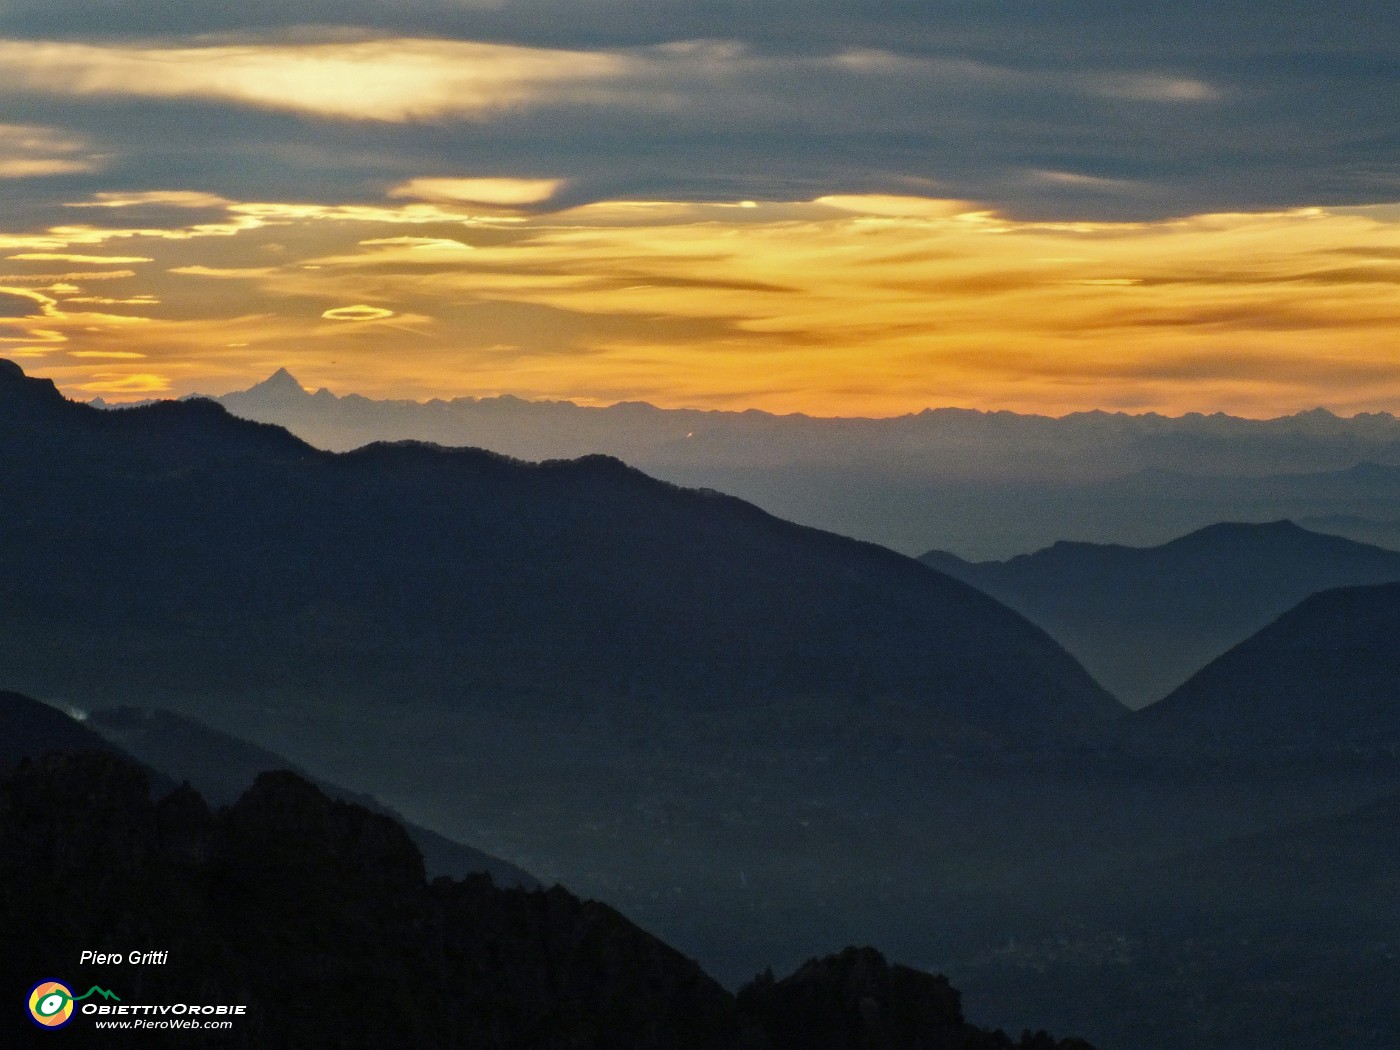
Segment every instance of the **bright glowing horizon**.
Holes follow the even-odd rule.
[[[548,213],[443,200],[406,202],[403,185],[379,206],[210,201],[180,191],[69,202],[76,218],[108,218],[4,235],[0,303],[8,304],[0,351],[53,378],[70,397],[115,400],[238,389],[286,365],[312,386],[379,397],[515,396],[598,404],[640,399],[663,407],[750,409],[828,416],[893,416],[942,406],[1057,414],[1096,409],[1273,417],[1321,406],[1343,415],[1400,408],[1399,218],[1394,208],[1298,209],[1125,223],[1019,221],[972,204],[935,198],[844,195],[790,203],[595,202]],[[507,200],[545,196],[554,183],[494,181],[472,193]]]

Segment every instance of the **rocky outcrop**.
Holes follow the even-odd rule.
[[[947,979],[888,962],[873,947],[852,948],[830,957],[811,960],[790,977],[776,982],[769,972],[742,990],[737,999],[751,1039],[768,1050],[1011,1050],[1091,1050],[1080,1040],[1057,1041],[1045,1033],[1025,1033],[1015,1043],[1001,1031],[987,1032],[965,1022],[958,995]]]

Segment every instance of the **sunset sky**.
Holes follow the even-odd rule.
[[[0,352],[76,397],[115,400],[239,389],[286,365],[308,386],[385,397],[493,395],[845,415],[890,415],[947,405],[1056,413],[1092,408],[1275,415],[1323,405],[1337,412],[1400,409],[1400,19],[1391,3],[1215,0],[1142,5],[1071,0],[710,0],[285,1],[174,5],[165,0],[0,1]]]

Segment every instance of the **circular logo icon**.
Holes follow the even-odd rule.
[[[74,1001],[70,989],[60,982],[49,980],[37,984],[30,992],[28,998],[28,1008],[31,1017],[36,1024],[49,1028],[57,1028],[66,1025],[72,1018],[74,1011]]]

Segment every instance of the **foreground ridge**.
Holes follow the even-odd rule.
[[[70,977],[83,945],[158,944],[169,952],[170,966],[112,969],[102,977],[130,1004],[203,1000],[245,1005],[232,1030],[212,1036],[181,1030],[181,1045],[526,1048],[742,1050],[1086,1049],[1087,1043],[1026,1034],[1019,1041],[966,1024],[948,980],[888,963],[872,948],[855,948],[807,964],[785,981],[765,975],[733,997],[690,961],[598,901],[581,901],[559,886],[546,890],[500,889],[486,876],[425,881],[421,858],[398,823],[360,807],[332,800],[294,773],[265,772],[235,804],[215,814],[187,784],[153,802],[141,767],[110,753],[83,752],[25,760],[0,787],[0,923],[7,931],[6,986],[20,986],[61,965]],[[79,1016],[71,1031],[91,1035],[91,1017]]]

